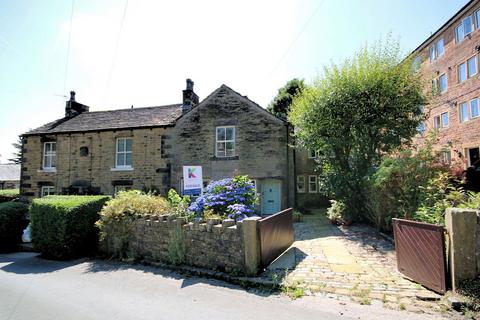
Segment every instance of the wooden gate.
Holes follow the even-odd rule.
[[[287,249],[294,241],[294,236],[292,215],[293,209],[290,208],[259,220],[258,227],[258,232],[260,239],[261,262],[263,267],[269,264]]]
[[[442,294],[446,292],[446,276],[445,231],[444,227],[436,225],[400,219],[393,219],[393,226],[398,270],[405,275],[415,281],[432,290]]]

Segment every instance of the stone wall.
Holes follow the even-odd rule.
[[[234,220],[212,221],[208,223],[186,223],[183,219],[175,220],[171,220],[166,216],[153,216],[136,220],[134,221],[134,232],[133,240],[130,245],[135,255],[148,260],[153,260],[169,262],[169,244],[172,240],[173,233],[180,225],[185,248],[185,264],[210,269],[216,269],[228,272],[245,270],[245,263],[244,240],[242,226],[241,222],[235,224]]]
[[[169,180],[169,169],[165,153],[168,148],[168,137],[165,133],[165,128],[122,130],[49,135],[28,136],[24,138],[23,153],[23,162],[21,172],[21,193],[24,199],[30,200],[35,197],[40,197],[41,186],[54,186],[57,193],[75,183],[88,184],[97,189],[100,194],[113,194],[115,185],[128,185],[135,189],[149,188],[153,186],[161,188],[162,193],[166,191]],[[132,152],[133,170],[115,170],[115,157],[116,139],[122,137],[133,137]],[[43,141],[56,141],[57,169],[53,172],[42,170]],[[88,154],[81,154],[80,148],[88,148]]]

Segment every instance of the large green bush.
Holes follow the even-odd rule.
[[[21,241],[22,233],[27,224],[25,217],[28,210],[28,205],[23,203],[15,202],[7,202],[3,203],[0,203],[0,251],[7,251],[15,248],[16,244]]]
[[[97,247],[98,241],[98,231],[95,227],[95,223],[98,219],[100,211],[105,203],[111,197],[105,196],[50,196],[43,198],[35,199],[32,204],[30,213],[32,238],[35,248],[41,251],[43,255],[58,259],[63,259],[75,257],[94,252]]]
[[[4,189],[0,190],[0,203],[3,202],[5,202],[13,200],[19,197],[19,189]]]
[[[175,211],[173,207],[175,205],[169,203],[165,198],[148,193],[143,193],[137,190],[119,192],[116,197],[107,202],[100,213],[100,219],[95,223],[100,231],[101,246],[102,250],[120,258],[125,258],[129,252],[129,244],[131,239],[133,226],[132,222],[135,220],[137,215],[159,215],[170,214]]]

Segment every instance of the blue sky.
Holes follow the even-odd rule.
[[[89,105],[90,111],[180,103],[186,77],[195,81],[195,90],[201,99],[224,83],[265,107],[284,83],[294,77],[305,78],[308,82],[315,78],[324,66],[350,56],[364,44],[376,40],[390,32],[399,40],[405,53],[414,49],[465,4],[467,0],[334,0],[274,1],[243,0],[239,1],[192,1],[116,0],[76,0],[72,1],[24,0],[0,0],[0,155],[0,162],[6,162],[13,151],[11,145],[21,133],[63,116],[66,96],[71,89],[77,91],[77,101]]]

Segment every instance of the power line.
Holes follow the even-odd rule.
[[[303,26],[300,31],[290,44],[277,63],[270,73],[270,75],[274,73],[291,50],[297,41],[306,29],[313,19],[323,4],[324,4],[325,0],[322,0],[318,5],[306,22]]]
[[[127,11],[128,5],[128,0],[126,0],[120,25],[119,31],[117,37],[115,46],[112,59],[107,78],[106,86],[105,91],[105,100],[107,99],[109,92],[110,84],[113,71],[115,63],[117,58],[119,47],[120,40]]]
[[[67,53],[65,67],[64,79],[63,90],[64,95],[66,92],[66,86],[68,74],[69,59],[70,51],[71,38],[72,32],[73,18],[74,12],[75,0],[72,0],[71,10],[70,21],[69,35],[67,47]]]

